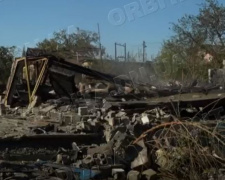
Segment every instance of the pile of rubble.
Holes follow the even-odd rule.
[[[177,86],[153,87],[149,85],[140,85],[132,89],[130,85],[130,80],[120,78],[120,84],[113,86],[98,82],[95,88],[90,88],[90,83],[87,87],[87,82],[82,84],[82,88],[76,87],[70,77],[72,72],[79,73],[112,83],[113,76],[68,63],[49,55],[38,54],[27,57],[22,65],[17,64],[13,67],[1,109],[2,113],[0,124],[0,173],[1,179],[45,179],[60,180],[69,179],[73,180],[104,179],[127,180],[156,179],[207,179],[212,180],[225,178],[225,138],[224,106],[225,98],[225,90],[213,86],[195,87],[183,87]],[[30,80],[29,73],[26,84],[14,77],[19,77],[19,69],[25,65],[27,72],[29,68],[29,62],[39,63],[38,59],[42,59],[37,70],[43,71],[43,77],[37,77],[35,83]],[[45,77],[50,77],[49,84],[44,81]],[[48,92],[48,97],[44,92]],[[38,82],[40,86],[36,86]]]

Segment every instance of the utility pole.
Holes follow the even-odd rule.
[[[127,53],[126,42],[124,45],[124,51],[125,57],[124,55],[125,59],[125,63],[127,60]]]
[[[118,57],[117,54],[117,46],[120,46],[124,48],[124,57],[123,55],[125,62],[127,59],[127,52],[126,43],[122,44],[118,43],[115,43],[115,59],[116,61]]]
[[[115,43],[115,62],[117,59],[117,43]]]
[[[99,53],[102,66],[103,69],[103,65],[102,52],[102,47],[101,40],[100,27],[98,22],[97,27],[98,25],[98,29],[99,43],[99,50],[100,52]]]
[[[143,41],[143,62],[145,62],[145,60],[146,48],[147,48],[146,43],[147,42]]]

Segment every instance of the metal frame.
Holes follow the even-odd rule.
[[[23,57],[18,59],[17,59],[13,62],[11,70],[11,73],[7,83],[6,90],[7,90],[6,93],[4,100],[4,105],[7,106],[8,106],[7,101],[9,94],[9,89],[11,89],[11,87],[15,74],[16,69],[18,64],[20,61],[24,61],[25,59],[25,57]]]
[[[43,81],[44,78],[43,78],[47,68],[49,60],[46,58],[31,60],[30,60],[25,57],[19,59],[16,59],[14,62],[12,66],[11,75],[8,81],[7,86],[7,93],[5,97],[4,102],[5,106],[9,105],[7,104],[8,94],[12,84],[14,77],[15,79],[15,74],[17,66],[19,62],[24,61],[25,67],[25,77],[27,85],[28,96],[29,100],[29,105],[31,104],[34,99],[38,89],[40,85]],[[31,92],[30,78],[29,67],[29,62],[39,62],[37,61],[42,61],[42,66],[39,73],[38,77],[37,77],[35,85],[33,90]]]

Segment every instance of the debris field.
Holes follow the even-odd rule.
[[[197,85],[193,82],[186,85],[180,85],[174,84],[157,86],[152,84],[143,84],[118,76],[108,74],[68,62],[61,58],[37,49],[28,49],[25,57],[14,61],[9,79],[5,89],[0,87],[1,100],[0,109],[0,179],[69,180],[110,179],[121,180],[125,179],[132,180],[147,180],[160,179],[164,180],[183,179],[196,180],[200,179],[213,180],[225,180],[225,110],[225,90],[218,84]]]

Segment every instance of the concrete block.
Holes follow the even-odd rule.
[[[81,116],[88,115],[88,108],[86,107],[79,107],[78,110],[78,115]]]
[[[132,170],[127,174],[127,180],[140,180],[140,172]]]

